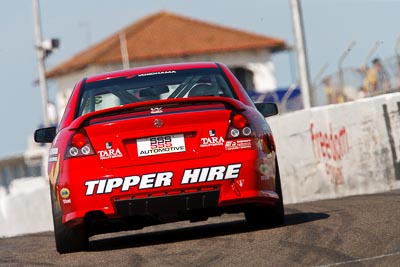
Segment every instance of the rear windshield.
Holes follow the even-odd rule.
[[[185,98],[203,96],[222,96],[237,99],[237,96],[220,69],[195,69],[193,70],[184,70],[147,73],[126,77],[122,77],[95,82],[85,84],[83,92],[81,94],[81,99],[78,112],[76,117],[95,111],[131,103],[153,100],[158,100],[174,98]]]

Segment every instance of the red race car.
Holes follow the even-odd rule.
[[[265,118],[278,113],[277,106],[272,103],[253,103],[239,82],[223,63],[186,63],[143,67],[103,74],[82,79],[76,84],[58,128],[52,127],[35,130],[35,142],[51,144],[48,161],[48,173],[50,182],[55,236],[57,251],[61,253],[83,250],[87,248],[90,236],[101,233],[137,229],[156,224],[186,220],[199,221],[226,213],[244,213],[248,223],[257,227],[282,225],[284,221],[284,210],[281,186],[273,136]]]

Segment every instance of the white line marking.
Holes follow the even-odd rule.
[[[386,254],[378,256],[365,258],[354,260],[342,262],[329,264],[325,265],[321,265],[317,267],[324,267],[337,266],[352,263],[356,263],[365,261],[378,259],[386,257],[395,256],[400,255],[400,252],[395,252],[397,253]]]

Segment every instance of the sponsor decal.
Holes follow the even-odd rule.
[[[53,162],[57,162],[58,158],[58,156],[49,156],[48,161],[49,163]]]
[[[106,142],[106,149],[112,149],[112,142]]]
[[[242,188],[244,184],[244,179],[240,179],[242,180],[237,180],[236,183]]]
[[[69,198],[70,194],[70,192],[68,188],[62,188],[60,191],[60,196],[64,199],[65,199]]]
[[[275,153],[273,152],[269,154],[268,155],[257,160],[257,164],[259,165],[259,169],[258,169],[261,175],[261,180],[264,181],[272,179],[274,179],[275,175],[275,163],[274,159],[275,157]]]
[[[114,178],[86,181],[85,185],[87,189],[86,191],[86,195],[103,194],[111,193],[115,189],[119,188],[123,192],[128,191],[132,187],[136,186],[140,189],[156,188],[170,186],[173,175],[173,172],[163,172],[157,173],[145,174],[141,176],[136,175],[130,176],[123,178]]]
[[[251,143],[251,139],[238,139],[240,140],[229,141],[231,140],[226,141],[225,146],[225,150],[232,150],[243,149],[250,148],[252,147]]]
[[[147,156],[172,153],[181,152],[187,151],[186,150],[183,134],[179,134],[175,135],[171,135],[154,137],[149,138],[139,139],[137,141],[138,156],[140,157]]]
[[[58,155],[58,148],[56,147],[54,147],[50,149],[49,155],[51,156]]]
[[[155,108],[150,108],[151,114],[155,114],[162,113],[163,112],[162,107],[153,107]]]
[[[240,170],[242,164],[234,164],[226,166],[218,166],[201,168],[185,170],[181,183],[182,184],[191,184],[203,182],[208,182],[212,181],[225,180],[238,178]]]
[[[50,182],[53,187],[54,191],[55,189],[55,185],[59,175],[60,169],[60,155],[58,155],[57,158],[56,164],[52,164],[51,169],[49,173],[49,178]]]
[[[48,161],[49,163],[52,162],[57,162],[58,158],[58,148],[56,147],[54,147],[50,149]]]
[[[147,156],[160,154],[164,154],[178,152],[183,152],[185,151],[185,147],[184,146],[180,146],[178,147],[168,147],[152,149],[148,150],[144,150],[140,151],[139,156]]]
[[[49,172],[48,173],[49,177],[50,185],[51,186],[53,191],[52,191],[55,196],[55,197],[57,200],[58,205],[61,207],[60,202],[60,198],[59,194],[56,193],[56,184],[59,177],[60,171],[60,155],[58,155],[57,158],[57,160],[55,164],[53,163],[51,164],[51,168]],[[50,165],[49,163],[49,167],[50,169]]]
[[[100,158],[100,160],[104,160],[118,158],[123,157],[123,156],[119,148],[115,149],[109,148],[111,149],[102,150],[98,151],[98,154]]]
[[[71,199],[64,199],[62,200],[63,204],[71,204],[72,203]]]
[[[153,72],[141,74],[137,75],[140,77],[149,76],[157,75],[168,74],[174,74],[177,72],[175,71],[161,71],[159,72]]]
[[[135,187],[140,190],[145,189],[165,187],[171,186],[174,173],[169,171],[167,172],[162,172],[128,176],[123,178],[119,177],[111,178],[102,178],[102,179],[86,181],[84,185],[86,186],[86,195],[88,196],[92,195],[107,194],[111,193],[115,190],[120,190],[121,192],[125,192]],[[187,184],[194,184],[204,182],[218,181],[234,179],[238,178],[242,164],[233,164],[226,166],[217,166],[189,169],[184,170],[181,182],[182,185]]]
[[[209,130],[209,136],[212,137],[216,136],[216,131],[214,130]]]
[[[215,137],[209,137],[201,138],[201,142],[200,147],[207,147],[216,146],[220,146],[224,145],[224,138],[222,136],[218,137],[214,136]]]

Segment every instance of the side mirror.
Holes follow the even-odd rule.
[[[278,108],[276,104],[274,103],[255,103],[255,105],[258,111],[265,117],[273,116],[278,114]]]
[[[51,143],[54,139],[56,135],[56,127],[47,127],[49,128],[45,128],[37,129],[34,134],[34,138],[35,142],[40,143]]]

